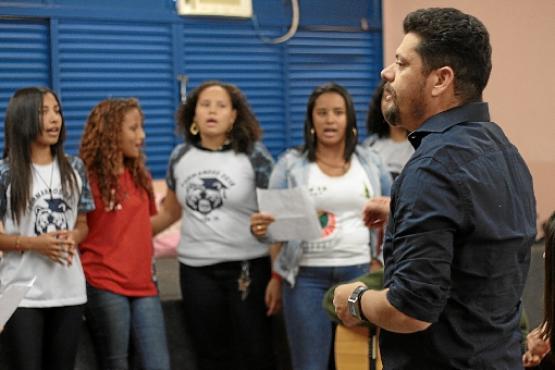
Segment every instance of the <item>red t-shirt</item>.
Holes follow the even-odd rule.
[[[148,194],[143,188],[136,186],[129,171],[126,170],[118,179],[122,198],[120,210],[108,211],[101,197],[96,179],[90,178],[91,189],[97,210],[87,213],[87,219],[89,230],[87,237],[80,245],[81,260],[84,270],[87,282],[96,288],[127,296],[155,296],[158,292],[153,280],[153,272],[152,268],[153,256],[152,230],[150,220],[150,216],[156,213],[156,207],[153,199],[149,199]]]

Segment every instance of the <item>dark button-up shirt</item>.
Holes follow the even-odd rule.
[[[519,330],[520,300],[529,266],[530,250],[536,231],[536,213],[531,176],[527,167],[517,150],[508,140],[499,126],[490,121],[487,103],[472,103],[443,112],[432,117],[410,135],[409,139],[416,150],[392,189],[391,216],[386,235],[384,251],[385,267],[385,285],[389,290],[387,297],[392,305],[409,316],[432,324],[427,330],[411,334],[399,334],[384,331],[381,338],[384,365],[386,369],[476,369],[521,369],[520,336]]]

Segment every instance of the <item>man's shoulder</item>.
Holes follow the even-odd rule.
[[[456,166],[463,166],[490,153],[494,153],[499,151],[514,150],[514,147],[507,138],[500,127],[496,124],[492,122],[464,122],[453,126],[449,129],[440,133],[431,133],[424,138],[414,158],[430,158],[449,167]]]

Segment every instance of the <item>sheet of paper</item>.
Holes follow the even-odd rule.
[[[19,304],[29,290],[33,285],[36,279],[36,275],[31,281],[27,282],[14,283],[7,286],[2,295],[0,295],[0,325],[2,328],[17,308]]]
[[[259,208],[261,212],[269,213],[273,215],[276,221],[269,226],[268,233],[273,239],[282,241],[293,240],[314,240],[322,237],[322,231],[316,211],[307,189],[303,187],[275,190],[257,189],[257,193]]]

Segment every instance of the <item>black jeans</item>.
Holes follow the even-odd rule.
[[[84,304],[75,306],[69,306],[46,308],[18,308],[8,321],[3,335],[6,336],[4,343],[7,343],[11,364],[10,369],[17,370],[74,370],[75,362],[81,329]]]
[[[193,267],[180,264],[180,279],[187,329],[190,334],[197,360],[199,370],[275,370],[275,361],[272,346],[272,333],[271,320],[266,314],[264,298],[266,286],[271,276],[270,258],[265,257],[248,261],[251,280],[248,296],[242,301],[238,287],[238,280],[241,274],[241,262],[228,262],[202,267]]]

